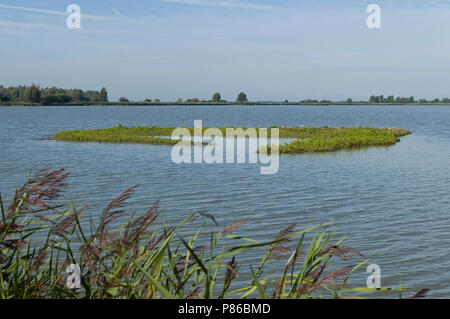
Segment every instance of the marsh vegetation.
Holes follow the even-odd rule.
[[[47,168],[39,171],[17,190],[9,204],[3,203],[0,195],[1,216],[0,225],[0,295],[1,299],[18,298],[265,298],[340,298],[356,292],[371,292],[376,290],[367,288],[347,288],[349,275],[370,260],[357,250],[343,245],[344,236],[336,239],[326,223],[299,229],[296,224],[287,225],[274,236],[262,242],[249,238],[244,234],[236,234],[241,225],[252,221],[241,218],[210,233],[205,241],[200,239],[205,232],[201,227],[187,235],[180,230],[192,222],[196,215],[215,220],[213,216],[205,213],[193,214],[184,218],[178,225],[166,226],[161,220],[162,216],[157,202],[139,212],[127,211],[126,206],[136,187],[131,187],[110,202],[96,217],[85,215],[85,208],[72,205],[59,205],[55,201],[65,187],[68,174],[64,169],[52,170]],[[77,265],[79,269],[79,287],[71,286],[67,271],[70,265]],[[260,261],[255,263],[243,263],[250,250],[262,249]],[[333,259],[352,261],[352,265],[341,268],[331,268]],[[279,271],[266,270],[275,261],[279,267]],[[401,290],[380,289],[390,293],[401,294]],[[422,290],[412,297],[422,297],[427,290]],[[249,279],[235,282],[241,276]]]
[[[382,128],[352,127],[348,128],[314,127],[277,127],[279,130],[279,137],[283,138],[296,139],[293,141],[280,145],[280,153],[292,154],[310,152],[327,152],[375,146],[387,146],[392,145],[400,141],[401,137],[412,133],[404,129]],[[123,143],[173,145],[179,142],[170,138],[175,127],[128,127],[120,125],[112,128],[102,129],[63,131],[52,136],[56,141],[80,142]],[[221,127],[220,129],[224,136],[228,127]],[[193,136],[194,134],[194,128],[187,128]],[[270,137],[271,130],[268,130],[268,137]],[[203,132],[209,128],[202,127]],[[256,129],[259,136],[259,128]]]

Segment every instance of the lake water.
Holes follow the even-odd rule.
[[[359,250],[381,267],[383,287],[398,287],[401,280],[403,287],[431,288],[430,297],[448,297],[450,290],[450,169],[450,107],[446,106],[160,106],[112,107],[16,107],[0,108],[0,191],[7,200],[11,198],[15,187],[24,183],[30,170],[49,166],[66,168],[70,171],[69,186],[62,200],[89,205],[89,214],[98,214],[107,203],[125,189],[136,184],[141,184],[133,198],[133,203],[142,207],[160,198],[163,219],[172,224],[199,210],[204,210],[214,215],[221,227],[241,217],[250,219],[240,230],[246,235],[260,240],[273,238],[278,231],[296,221],[298,230],[310,222],[316,223],[333,221],[333,229],[339,234],[350,232],[345,244]],[[133,126],[151,125],[162,126],[193,126],[194,120],[203,120],[203,126],[236,126],[259,127],[282,126],[326,126],[335,127],[350,126],[395,127],[409,129],[414,134],[404,137],[396,146],[335,153],[281,156],[279,172],[274,175],[260,175],[260,166],[253,164],[209,165],[205,164],[177,165],[171,162],[169,146],[99,144],[93,143],[68,143],[42,139],[58,131],[70,129],[106,128],[118,125]],[[365,286],[366,275],[363,268],[353,279],[356,286]]]

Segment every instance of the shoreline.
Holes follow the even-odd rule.
[[[110,102],[106,103],[86,103],[82,104],[78,103],[56,104],[45,105],[33,103],[0,103],[0,107],[53,107],[78,106],[82,107],[95,106],[105,106],[103,107],[112,106],[268,106],[272,105],[287,106],[450,106],[450,103],[379,103],[359,102],[355,102],[351,104],[338,102],[324,103],[281,102],[249,102],[245,103],[231,102],[224,103],[208,102],[195,102],[191,103],[187,102],[159,102],[155,103],[143,102],[128,102],[124,103],[118,102]]]

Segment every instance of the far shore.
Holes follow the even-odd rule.
[[[413,106],[450,106],[450,103],[418,103],[372,103],[365,101],[356,101],[352,103],[340,102],[269,102],[265,101],[247,102],[243,103],[239,102],[212,102],[208,101],[200,102],[148,102],[135,101],[131,102],[106,102],[98,103],[94,102],[90,103],[66,103],[45,105],[38,103],[0,103],[0,107],[29,107],[52,106],[194,106],[198,105],[213,106],[215,105],[220,106],[224,106],[228,105],[233,106],[256,105],[256,106],[263,105],[281,105],[304,106],[329,106],[333,105],[338,106]]]

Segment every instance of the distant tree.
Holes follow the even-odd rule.
[[[37,84],[33,84],[30,86],[21,86],[4,88],[0,88],[1,93],[0,100],[7,100],[13,102],[24,102],[39,103],[47,105],[52,104],[80,103],[91,102],[103,102],[107,101],[107,92],[104,88],[100,91],[89,90],[85,91],[78,89],[65,89],[54,87],[40,88]]]
[[[41,91],[38,85],[32,84],[31,86],[26,88],[24,93],[23,96],[23,101],[35,103],[37,103],[41,101]]]
[[[221,94],[218,92],[214,93],[214,94],[212,98],[212,101],[215,102],[220,102],[221,100]]]
[[[71,96],[64,94],[54,94],[50,95],[47,95],[42,99],[41,104],[46,105],[52,105],[63,104],[67,103],[72,102],[72,100]]]
[[[409,99],[409,103],[415,103],[415,100],[413,96],[412,95]]]
[[[346,101],[347,104],[353,104],[353,100],[350,98],[349,97]]]
[[[150,103],[153,101],[151,99],[145,99],[145,101],[143,102]]]
[[[27,87],[29,88],[26,88],[23,94],[23,96],[22,101],[31,102],[32,96],[31,92],[31,88]]]
[[[154,99],[155,104],[156,103],[160,103],[160,99],[156,98],[158,99]]]
[[[247,95],[243,92],[239,93],[239,94],[236,101],[240,103],[244,103],[248,102]]]
[[[46,105],[47,106],[55,104],[57,104],[59,99],[58,100],[58,96],[54,95],[46,95],[42,100],[42,105]]]
[[[395,99],[393,95],[389,95],[391,96],[388,96],[387,101],[388,103],[392,103],[391,104],[395,102]]]
[[[107,91],[105,87],[103,87],[100,92],[100,96],[101,102],[108,102],[108,95]]]
[[[119,102],[123,103],[127,103],[130,101],[128,99],[124,97],[120,97],[119,100]]]
[[[70,92],[69,93],[72,98],[73,101],[77,102],[81,101],[85,101],[86,99],[86,97],[84,97],[84,93],[83,91],[78,89],[73,89],[75,90],[70,90]]]
[[[178,98],[177,101],[177,103],[182,103],[183,101],[183,99],[182,98]]]
[[[376,101],[376,97],[372,95],[369,99],[369,103],[378,103]]]
[[[2,86],[0,86],[0,101],[2,102],[6,102],[10,101],[11,97],[8,89],[7,89]]]
[[[21,86],[19,87],[15,87],[12,89],[11,96],[11,101],[18,102],[19,102],[23,101],[24,91],[25,91],[25,87]]]

